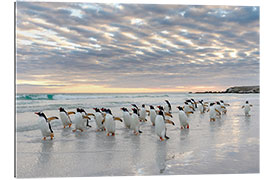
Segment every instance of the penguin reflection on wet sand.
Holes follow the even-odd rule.
[[[251,108],[253,105],[248,103],[250,102],[248,101],[246,101],[245,105],[242,106],[242,109],[244,109],[245,116],[250,116],[249,111],[250,113]]]
[[[35,112],[35,114],[39,116],[38,121],[39,126],[43,137],[43,140],[46,140],[46,137],[50,137],[51,139],[52,141],[54,137],[54,135],[50,122],[51,121],[55,119],[57,119],[59,118],[55,116],[47,118],[45,114],[42,112]]]
[[[155,132],[160,139],[160,141],[165,141],[163,140],[168,139],[170,138],[166,135],[167,127],[166,129],[166,124],[164,123],[169,123],[173,125],[175,125],[173,121],[169,120],[166,120],[165,117],[163,110],[159,110],[155,120]]]

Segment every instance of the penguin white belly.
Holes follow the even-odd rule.
[[[145,120],[146,118],[146,110],[143,108],[140,113],[140,118],[141,120]]]
[[[179,119],[181,126],[186,126],[188,124],[187,121],[187,117],[185,113],[183,112],[185,111],[180,111],[178,115],[179,115]]]
[[[157,115],[155,121],[155,133],[160,137],[164,139],[165,135],[165,123],[163,117],[161,115]]]
[[[62,122],[63,126],[67,126],[71,123],[68,116],[67,116],[65,112],[60,112],[60,118]]]
[[[150,119],[153,124],[155,124],[156,114],[155,110],[150,110]]]
[[[191,110],[189,106],[187,105],[185,105],[184,108],[183,108],[185,113],[191,112]]]
[[[44,118],[39,118],[39,124],[41,132],[43,137],[49,137],[51,133],[50,128],[49,130],[49,125]]]
[[[245,105],[244,110],[245,114],[248,115],[250,111],[250,105]]]
[[[108,114],[107,114],[105,119],[104,126],[106,129],[107,133],[114,133],[115,131],[115,122],[112,115]]]
[[[97,128],[97,129],[101,129],[105,126],[102,124],[103,117],[101,113],[95,113],[95,120]]]
[[[130,129],[135,130],[133,131],[138,132],[139,128],[139,124],[140,124],[138,115],[136,114],[132,114],[131,119],[131,124]]]
[[[129,113],[130,112],[123,112],[123,116],[125,127],[130,128],[131,122],[131,117]]]
[[[76,113],[75,116],[74,120],[75,128],[78,129],[83,129],[84,128],[84,124],[85,120],[83,118],[81,113]]]
[[[203,105],[199,103],[198,106],[198,110],[201,112],[199,113],[203,113]]]
[[[215,107],[210,107],[209,116],[211,118],[215,119],[216,117],[216,113],[218,112],[215,111]]]

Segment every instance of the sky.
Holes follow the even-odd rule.
[[[259,85],[260,67],[259,27],[260,11],[259,6],[222,6],[190,5],[140,4],[112,4],[47,2],[17,2],[16,35],[16,81],[18,93],[114,93],[155,92],[181,92],[217,90],[224,90],[229,87],[243,85]]]

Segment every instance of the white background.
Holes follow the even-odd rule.
[[[270,0],[162,0],[108,0],[90,1],[88,0],[87,2],[114,2],[137,3],[181,4],[206,5],[237,5],[260,6],[260,85],[261,92],[260,97],[260,144],[260,174],[220,175],[204,175],[158,176],[150,176],[116,177],[109,177],[113,180],[122,180],[140,178],[142,179],[155,178],[155,180],[160,180],[166,178],[175,179],[179,179],[179,178],[187,180],[192,179],[205,179],[209,180],[238,178],[249,179],[269,179],[270,170],[269,165],[269,157],[270,151],[269,147],[270,141],[269,109],[270,102],[269,99],[270,90],[269,88],[270,80],[269,51],[270,53],[269,35],[270,31],[269,27],[270,21],[270,7],[268,1]],[[2,0],[0,3],[0,40],[1,44],[0,55],[0,68],[1,76],[0,87],[1,91],[0,98],[0,143],[0,161],[1,165],[0,170],[0,177],[6,179],[14,179],[14,99],[15,101],[14,92],[14,80],[15,76],[14,61],[14,0]],[[91,178],[87,177],[83,179],[98,179],[103,180],[108,177],[99,177]],[[72,2],[85,2],[87,0],[72,0]],[[78,178],[67,178],[71,180]],[[58,180],[65,179],[63,178],[57,178]],[[62,2],[69,2],[66,0]]]

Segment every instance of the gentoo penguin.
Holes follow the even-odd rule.
[[[170,113],[171,115],[172,109],[170,102],[167,100],[165,100],[166,104],[164,107],[165,112]]]
[[[220,116],[221,113],[216,109],[215,103],[210,103],[210,108],[206,111],[209,112],[210,121],[215,121],[216,120],[217,112]]]
[[[120,109],[123,111],[123,117],[124,123],[126,128],[130,128],[131,122],[131,116],[127,108],[124,107]]]
[[[118,117],[114,117],[112,114],[111,110],[109,109],[105,109],[106,114],[105,116],[105,120],[101,123],[103,123],[107,133],[107,136],[110,136],[110,134],[113,136],[115,136],[115,120],[119,120],[121,123],[122,121],[123,120]]]
[[[47,118],[45,114],[42,112],[35,112],[35,114],[39,116],[38,121],[39,126],[43,137],[43,140],[46,140],[46,137],[51,137],[51,141],[53,139],[54,135],[53,131],[51,127],[50,121],[56,119],[58,119],[58,117],[52,116],[54,117]]]
[[[182,107],[178,106],[177,108],[179,109],[179,115],[178,113],[179,117],[179,118],[181,129],[185,129],[183,128],[189,129],[189,123],[187,122],[188,120],[188,118]]]
[[[227,113],[227,109],[226,106],[230,106],[231,105],[223,102],[225,101],[221,100],[220,99],[220,103],[222,108],[222,113],[225,114]]]
[[[242,106],[242,109],[244,109],[245,116],[250,116],[249,111],[250,113],[251,108],[250,107],[254,106],[248,103],[250,102],[246,101],[245,105]]]
[[[140,109],[140,113],[139,118],[140,116],[140,121],[144,121],[143,122],[147,121],[146,118],[147,114],[146,113],[145,104],[142,104],[142,108]]]
[[[202,115],[204,113],[205,109],[203,104],[202,101],[199,101],[197,105],[198,109]]]
[[[187,101],[185,102],[184,103],[183,109],[187,116],[188,115],[190,114],[193,113],[193,112],[192,108],[194,108],[190,105],[189,104]]]
[[[217,111],[216,113],[216,117],[220,118],[222,110],[222,109],[221,105],[219,101],[218,100],[215,104],[215,107]]]
[[[197,108],[197,102],[193,99],[191,99],[191,101],[194,106],[192,107]]]
[[[64,127],[65,128],[66,126],[70,126],[68,127],[70,128],[72,124],[72,122],[69,115],[71,114],[75,114],[75,112],[66,112],[64,108],[60,107],[59,110],[59,115],[61,120]]]
[[[130,129],[133,130],[134,134],[137,135],[140,133],[141,133],[143,132],[139,130],[140,123],[139,120],[138,110],[136,108],[132,108],[133,112],[131,116],[131,122]]]
[[[90,128],[93,126],[89,125],[89,120],[92,120],[87,116],[92,115],[94,114],[90,113],[86,113],[86,111],[85,110],[81,108],[81,109],[83,116],[85,122],[86,122],[85,126],[86,124],[86,127],[90,127]]]
[[[89,117],[84,114],[86,114],[84,110],[80,108],[77,108],[77,111],[75,115],[74,121],[73,121],[75,125],[75,129],[72,131],[75,132],[78,130],[80,130],[82,133],[85,126],[85,123],[86,119],[90,119]]]
[[[96,125],[96,131],[104,131],[105,129],[103,123],[102,125],[102,120],[103,122],[104,118],[100,110],[101,109],[95,108],[93,108],[95,111],[94,115],[93,113]],[[87,114],[90,115],[92,114]]]
[[[163,110],[159,110],[159,111],[156,117],[155,122],[155,133],[157,134],[161,141],[163,141],[165,138],[168,139],[170,138],[167,136],[166,135],[166,129],[167,131],[165,123],[169,123],[175,125],[173,121],[169,120],[165,120],[165,116]]]
[[[155,122],[156,116],[157,114],[155,108],[154,110],[154,106],[150,105],[150,119],[152,123],[153,126],[155,126]]]

